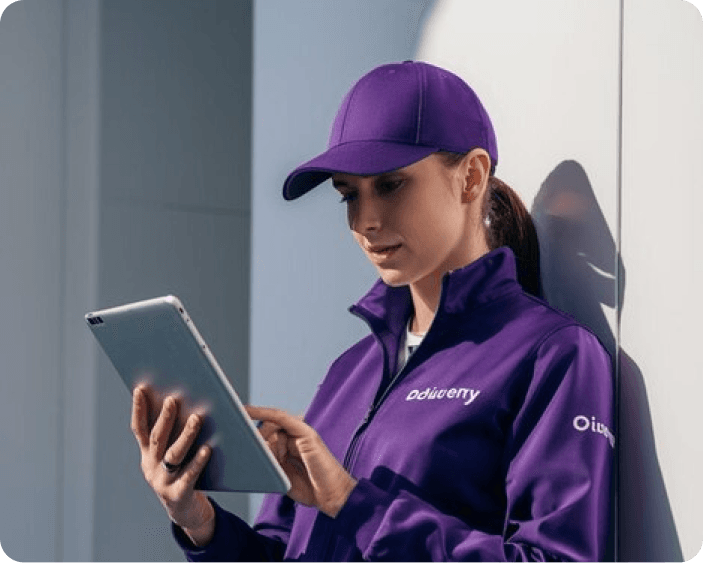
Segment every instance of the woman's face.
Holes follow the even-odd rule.
[[[424,279],[436,284],[446,272],[466,265],[472,260],[469,242],[473,226],[466,196],[462,197],[466,183],[465,167],[447,168],[438,155],[434,154],[407,167],[376,176],[358,176],[340,173],[332,175],[333,183],[346,203],[349,225],[357,242],[387,284],[393,286],[423,283]]]

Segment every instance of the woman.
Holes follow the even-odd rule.
[[[201,424],[195,417],[172,446],[166,444],[178,405],[168,400],[152,430],[148,428],[143,392],[134,391],[133,429],[141,448],[143,470],[174,523],[174,535],[189,559],[396,560],[481,560],[552,559],[603,560],[609,554],[610,488],[614,450],[611,361],[594,334],[527,292],[539,293],[539,260],[534,227],[515,193],[492,175],[498,162],[495,136],[487,113],[470,87],[450,72],[428,64],[410,61],[376,68],[360,79],[346,96],[335,119],[327,152],[293,170],[284,184],[284,198],[295,199],[330,177],[347,207],[350,230],[381,278],[350,311],[368,323],[371,333],[334,361],[303,421],[279,410],[248,406],[252,418],[263,421],[261,432],[293,483],[288,496],[268,495],[253,529],[192,488],[210,453],[205,447],[187,467],[180,465]]]

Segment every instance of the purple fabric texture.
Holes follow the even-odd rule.
[[[412,307],[408,287],[390,288],[380,281],[350,310],[368,323],[372,333],[341,355],[332,365],[310,405],[305,419],[318,431],[331,451],[359,482],[335,520],[280,495],[267,495],[254,529],[217,506],[217,528],[214,540],[204,549],[195,551],[178,531],[175,535],[190,560],[236,559],[445,561],[456,560],[609,560],[611,517],[611,482],[615,449],[612,360],[593,334],[571,318],[523,292],[516,280],[514,255],[508,248],[501,248],[444,277],[439,309],[429,332],[397,377],[393,377],[398,347]]]
[[[407,61],[377,67],[358,80],[343,100],[334,120],[326,152],[299,166],[286,179],[283,189],[284,198],[290,200],[299,197],[337,172],[361,175],[375,175],[407,166],[439,150],[463,153],[477,147],[485,148],[495,166],[498,158],[496,138],[489,116],[475,93],[461,78],[446,70],[427,63]]]

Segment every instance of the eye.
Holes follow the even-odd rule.
[[[377,190],[379,194],[383,195],[387,195],[395,191],[402,186],[404,180],[400,179],[389,179],[378,184]]]
[[[349,203],[355,200],[357,196],[356,197],[356,193],[352,192],[347,192],[349,193],[343,193],[341,199],[340,198],[340,203]]]

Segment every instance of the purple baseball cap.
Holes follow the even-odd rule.
[[[463,153],[479,147],[485,149],[491,157],[493,170],[497,162],[497,143],[489,116],[475,93],[461,78],[446,70],[424,62],[407,61],[377,67],[359,79],[344,98],[333,123],[327,151],[302,164],[289,174],[284,184],[283,195],[286,200],[296,199],[338,172],[364,176],[380,174],[407,166],[439,151]]]

